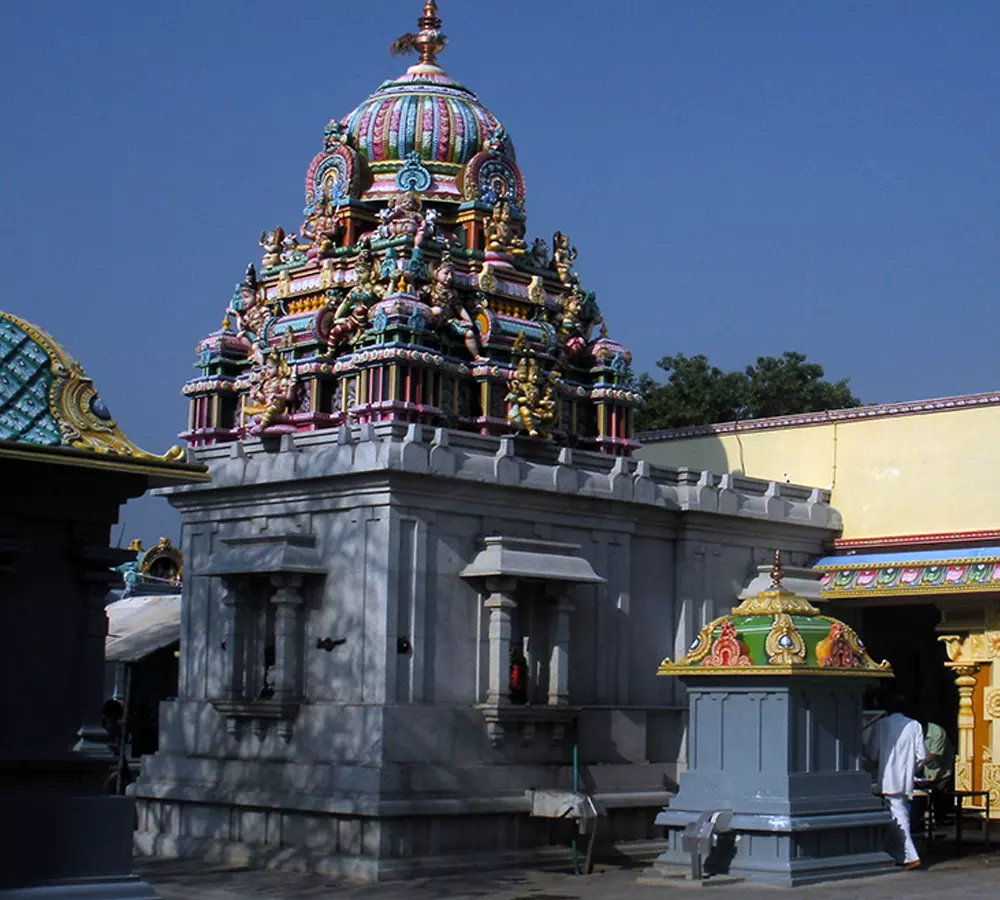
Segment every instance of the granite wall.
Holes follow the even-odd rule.
[[[653,675],[663,656],[681,656],[701,625],[735,605],[737,594],[777,547],[791,566],[819,554],[841,524],[824,491],[688,470],[675,470],[509,438],[499,439],[388,424],[200,449],[194,456],[209,466],[213,482],[170,490],[169,499],[182,513],[185,562],[179,698],[162,706],[160,751],[145,759],[137,788],[141,853],[213,856],[299,866],[367,878],[518,860],[568,843],[570,823],[529,818],[528,788],[570,788],[573,745],[578,748],[583,788],[597,795],[609,813],[604,836],[623,843],[656,837],[652,823],[683,770],[686,699],[677,681]],[[527,578],[509,584],[513,640],[531,634],[534,703],[524,707],[487,705],[491,610],[483,606],[490,589],[461,575],[491,535],[573,545],[605,583],[555,586]],[[277,699],[261,704],[246,692],[234,702],[233,670],[262,662],[234,656],[235,620],[246,614],[277,635],[278,665],[295,683],[279,681]],[[556,595],[571,606],[568,649],[568,703],[549,707],[544,696]],[[267,598],[279,583],[294,585],[293,601],[276,599],[276,615]],[[254,562],[247,547],[268,547],[272,562]]]

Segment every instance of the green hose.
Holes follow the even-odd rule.
[[[572,758],[573,762],[573,780],[572,789],[574,793],[578,792],[579,786],[578,745],[574,741]],[[581,875],[578,862],[577,841],[576,833],[574,833],[572,844],[572,862],[574,875]]]

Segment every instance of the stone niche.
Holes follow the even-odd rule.
[[[160,751],[144,760],[136,787],[139,853],[240,860],[372,879],[567,857],[571,822],[532,817],[530,790],[570,790],[576,746],[582,787],[608,811],[601,839],[645,850],[658,833],[653,823],[682,770],[686,697],[675,681],[653,677],[665,642],[683,649],[778,545],[798,564],[819,553],[840,525],[823,491],[656,466],[526,439],[499,438],[384,422],[195,450],[212,475],[212,484],[171,491],[167,498],[181,512],[185,568],[178,698],[161,706]],[[519,691],[511,691],[511,648],[523,667]]]
[[[553,744],[560,744],[580,709],[570,705],[569,680],[571,645],[572,588],[576,585],[600,585],[607,584],[579,554],[581,545],[492,535],[483,541],[483,548],[460,576],[485,591],[484,609],[488,610],[487,688],[485,700],[479,707],[487,724],[491,744],[496,747],[515,729],[523,745],[534,742],[539,725],[548,732],[547,739]],[[520,690],[514,683],[514,670],[519,667],[524,682]]]

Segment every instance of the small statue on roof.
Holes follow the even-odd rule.
[[[283,227],[279,226],[270,232],[262,231],[258,244],[264,251],[261,262],[262,268],[267,269],[279,265],[281,261],[282,244],[285,238],[285,233]]]
[[[577,257],[577,248],[571,244],[568,236],[556,230],[553,236],[553,253],[551,265],[562,283],[566,285],[574,285],[579,283],[579,278],[571,266]]]
[[[470,312],[453,282],[454,269],[451,259],[446,255],[434,271],[429,301],[431,307],[432,323],[435,328],[449,332],[463,341],[474,362],[483,362],[487,361],[482,352],[478,327],[475,320],[479,307]]]
[[[552,438],[548,429],[557,421],[554,387],[558,382],[560,374],[556,369],[547,375],[539,366],[534,353],[527,349],[523,330],[514,342],[512,352],[520,358],[515,369],[506,398],[508,405],[508,423],[532,437]]]
[[[515,215],[513,205],[506,197],[502,196],[495,201],[490,216],[484,220],[484,230],[486,238],[486,251],[515,255],[521,255],[525,252],[524,231],[524,222]]]
[[[541,237],[535,237],[528,255],[530,261],[536,268],[546,268],[549,263],[549,252],[547,244]]]
[[[364,246],[355,264],[355,284],[339,304],[334,312],[334,323],[327,338],[327,351],[332,354],[340,347],[357,339],[367,325],[370,307],[382,297],[382,290],[378,284],[374,266],[374,258],[369,246]]]
[[[324,149],[329,150],[333,149],[340,144],[344,144],[348,142],[348,131],[342,123],[336,120],[331,120],[326,126],[324,130]]]
[[[246,430],[250,434],[260,434],[273,425],[279,416],[283,415],[292,405],[296,384],[295,372],[277,350],[271,350],[267,357],[264,365],[254,370],[251,376],[250,388],[243,411]]]

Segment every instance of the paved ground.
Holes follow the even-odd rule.
[[[969,854],[963,858],[925,857],[927,868],[918,871],[893,873],[879,877],[794,889],[782,889],[745,885],[715,885],[704,889],[688,886],[649,886],[635,883],[642,868],[604,868],[587,877],[557,872],[523,871],[411,880],[370,885],[344,884],[315,876],[246,870],[188,862],[137,860],[137,870],[167,900],[317,900],[328,897],[334,900],[430,900],[441,898],[448,900],[653,900],[704,896],[724,900],[754,900],[758,898],[798,900],[942,900],[953,897],[965,900],[996,900],[1000,894],[1000,852],[992,854]]]

